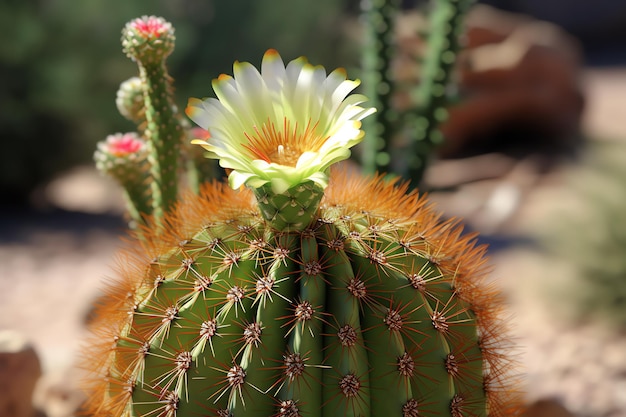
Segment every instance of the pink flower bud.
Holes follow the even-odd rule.
[[[134,133],[126,133],[124,134],[117,134],[108,136],[106,140],[106,147],[109,154],[117,157],[121,157],[137,153],[142,150],[146,143]]]
[[[164,34],[168,34],[171,32],[172,28],[171,24],[163,19],[155,16],[144,16],[134,20],[129,23],[129,28],[135,30],[137,34],[147,39],[152,38],[152,39],[161,37]]]

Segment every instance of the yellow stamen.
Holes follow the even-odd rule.
[[[309,151],[314,152],[318,151],[328,138],[328,136],[322,136],[316,132],[317,122],[313,126],[310,120],[305,129],[300,133],[297,122],[292,130],[290,123],[285,117],[282,130],[278,130],[275,124],[270,120],[259,128],[254,126],[254,134],[244,133],[249,143],[243,146],[249,151],[252,158],[261,159],[269,163],[276,163],[282,165],[295,167],[300,156],[305,152]]]

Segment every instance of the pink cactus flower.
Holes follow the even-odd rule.
[[[158,38],[165,33],[170,32],[172,28],[170,23],[159,17],[153,16],[144,16],[134,20],[129,23],[129,27],[133,29],[141,36],[147,39],[152,38]]]
[[[129,133],[121,134],[117,134],[108,136],[106,142],[108,153],[117,157],[123,157],[131,154],[135,154],[142,150],[145,145],[144,141],[134,133]]]

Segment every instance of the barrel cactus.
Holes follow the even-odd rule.
[[[340,69],[329,73],[301,58],[285,64],[274,49],[265,53],[260,72],[249,63],[235,63],[233,76],[222,75],[212,83],[217,99],[190,99],[186,115],[211,134],[209,139],[196,141],[229,172],[228,183],[207,183],[199,195],[189,192],[157,226],[147,224],[119,260],[119,279],[110,285],[95,317],[92,346],[85,357],[93,373],[87,410],[93,416],[232,417],[397,416],[502,416],[514,411],[513,391],[506,377],[510,370],[500,300],[494,288],[484,283],[487,269],[484,249],[454,221],[443,221],[424,196],[408,190],[408,184],[379,175],[365,179],[352,168],[330,166],[349,157],[351,148],[363,138],[360,121],[375,110],[361,105],[367,100],[359,94],[349,94],[358,86]]]

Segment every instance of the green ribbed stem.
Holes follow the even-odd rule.
[[[323,196],[323,189],[311,180],[293,187],[278,195],[272,191],[270,183],[253,190],[255,196],[257,200],[261,214],[270,224],[272,228],[278,231],[292,232],[304,230],[313,223],[320,202]]]
[[[121,184],[125,201],[129,216],[133,221],[130,227],[134,229],[139,225],[144,224],[145,216],[149,214],[152,208],[150,195],[146,191],[145,183],[130,183]]]
[[[448,118],[447,108],[449,101],[449,91],[453,81],[453,72],[458,54],[461,49],[461,38],[464,28],[464,16],[475,0],[438,0],[431,2],[432,8],[428,20],[430,26],[427,38],[427,46],[420,72],[420,83],[412,95],[417,104],[416,109],[405,116],[412,135],[409,149],[405,152],[406,160],[406,172],[400,173],[404,178],[410,179],[413,185],[419,184],[435,148],[445,140],[438,126]]]
[[[389,171],[393,145],[392,141],[397,130],[398,118],[398,111],[392,104],[394,90],[392,62],[395,55],[394,38],[394,24],[400,0],[362,0],[361,5],[365,26],[365,43],[363,53],[363,82],[364,94],[369,98],[371,105],[377,108],[377,112],[363,121],[366,133],[363,143],[362,163],[364,172],[370,174],[377,172]]]
[[[152,176],[151,189],[153,197],[154,209],[153,213],[158,219],[167,213],[176,201],[177,196],[178,182],[177,178],[179,149],[184,133],[176,115],[171,98],[171,91],[170,78],[167,72],[164,62],[140,65],[140,75],[146,87],[145,94],[147,128],[146,133],[150,146],[150,153],[149,158]]]

